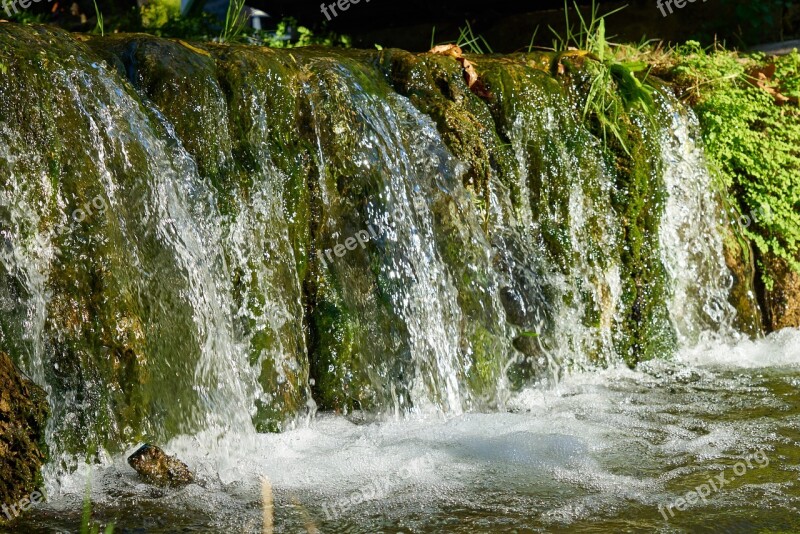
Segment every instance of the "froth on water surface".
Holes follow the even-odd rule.
[[[530,388],[512,398],[506,413],[473,413],[447,418],[432,415],[365,423],[354,417],[320,415],[307,426],[280,434],[216,435],[212,433],[174,439],[168,446],[196,471],[200,483],[178,491],[158,490],[141,484],[120,455],[91,473],[96,517],[116,517],[121,528],[154,532],[189,531],[261,532],[260,480],[266,476],[274,488],[276,523],[284,532],[303,532],[312,525],[324,532],[579,532],[620,531],[693,532],[798,531],[800,527],[800,451],[800,330],[786,330],[759,341],[684,350],[674,361],[652,361],[632,369],[617,367],[569,375],[554,388]],[[25,527],[67,529],[77,521],[88,472],[84,469],[63,480],[62,493],[28,519]],[[722,474],[726,482],[713,495],[665,516],[658,510]],[[753,463],[742,475],[736,464],[760,451],[769,462]]]

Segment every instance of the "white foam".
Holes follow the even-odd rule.
[[[693,348],[682,350],[677,359],[690,365],[734,368],[738,367],[747,369],[773,367],[800,367],[800,329],[792,328],[787,328],[771,334],[764,339],[754,340],[745,339],[730,345],[720,345],[718,341],[702,343]]]
[[[121,497],[158,506],[175,506],[201,514],[214,509],[220,528],[245,528],[258,522],[258,498],[261,477],[269,478],[275,491],[279,524],[293,521],[288,512],[296,501],[318,526],[352,524],[357,531],[380,530],[375,518],[406,524],[413,516],[421,529],[428,528],[433,517],[449,517],[453,510],[478,511],[498,521],[508,514],[533,518],[538,526],[571,525],[617,515],[633,507],[655,516],[657,506],[673,499],[747,454],[762,449],[782,471],[800,471],[800,466],[774,452],[789,425],[796,424],[781,383],[799,379],[800,329],[781,331],[764,339],[682,351],[674,361],[660,360],[643,363],[633,370],[623,366],[569,374],[554,388],[537,387],[523,390],[509,401],[510,412],[417,417],[364,424],[333,415],[319,415],[307,426],[280,434],[224,433],[207,432],[173,439],[164,449],[184,460],[197,475],[201,484],[153,495],[153,489],[140,482],[121,454],[93,473],[93,502],[116,507]],[[70,508],[80,503],[88,471],[81,468],[63,481],[61,496],[48,506]],[[754,491],[732,490],[715,493],[709,506],[718,510],[747,507]],[[792,501],[792,496],[778,492],[771,497],[775,504]],[[766,417],[764,413],[786,414],[780,418]],[[762,412],[743,409],[757,404]]]

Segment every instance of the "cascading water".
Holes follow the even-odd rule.
[[[719,197],[699,146],[696,120],[674,102],[667,102],[660,111],[666,115],[668,127],[663,129],[660,138],[665,163],[664,178],[668,193],[660,235],[663,262],[667,267],[671,281],[672,295],[669,304],[671,318],[683,345],[694,345],[703,333],[718,332],[723,339],[734,339],[737,334],[734,324],[736,309],[728,302],[733,278],[724,260],[723,235],[730,223],[724,220]]]
[[[665,480],[636,481],[630,468],[593,461],[590,439],[612,449],[643,430],[665,449],[682,447],[636,417],[667,418],[669,400],[656,395],[665,413],[641,414],[633,406],[616,420],[609,406],[676,375],[722,390],[732,380],[746,398],[747,384],[704,371],[683,371],[665,359],[699,341],[750,343],[737,333],[724,250],[727,231],[689,112],[670,96],[660,94],[653,117],[632,114],[628,141],[638,150],[630,157],[614,155],[582,116],[572,81],[558,82],[539,65],[540,56],[480,60],[481,76],[494,93],[486,102],[467,90],[459,65],[449,58],[385,52],[278,51],[245,47],[193,46],[139,35],[80,41],[53,29],[1,25],[0,38],[9,73],[0,77],[0,233],[5,241],[0,253],[0,345],[48,392],[53,411],[47,438],[53,456],[45,472],[55,516],[66,512],[88,477],[87,454],[95,450],[103,465],[93,496],[107,504],[124,469],[121,453],[145,439],[167,444],[193,467],[207,486],[188,489],[189,528],[257,530],[251,510],[257,476],[268,475],[285,503],[303,501],[286,521],[298,525],[310,502],[323,502],[328,521],[355,521],[357,531],[384,528],[376,518],[340,518],[354,504],[341,496],[407,466],[409,473],[373,490],[397,498],[387,517],[420,519],[413,514],[414,493],[435,486],[436,523],[470,508],[457,495],[504,488],[488,507],[512,507],[519,527],[532,506],[540,526],[609,514],[622,498],[644,509],[665,492]],[[530,480],[553,490],[576,489],[582,495],[557,510],[527,491]],[[671,422],[682,437],[714,425],[698,414],[693,422]],[[388,414],[383,423],[361,427],[317,409],[358,419]],[[770,340],[792,362],[797,338]],[[494,465],[496,479],[484,482],[472,465]],[[526,466],[523,479],[506,472],[509,462]],[[592,405],[600,409],[599,423],[588,424]],[[643,470],[663,469],[667,462],[653,460]],[[591,487],[611,491],[609,497],[593,497]],[[146,501],[154,511],[170,508],[162,502]],[[147,501],[142,490],[129,482],[129,491]],[[655,358],[634,371],[624,366]],[[739,439],[717,426],[721,439]],[[606,385],[619,380],[622,394]]]

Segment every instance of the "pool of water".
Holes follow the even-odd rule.
[[[555,386],[528,389],[510,399],[506,413],[468,413],[457,417],[420,413],[401,420],[375,421],[360,413],[348,417],[320,414],[306,426],[281,434],[201,435],[176,439],[164,447],[188,463],[200,482],[178,490],[158,489],[142,484],[122,456],[107,459],[103,466],[83,467],[51,488],[51,502],[39,507],[13,529],[30,532],[77,532],[88,476],[91,480],[94,519],[98,522],[114,521],[119,532],[262,532],[264,480],[272,487],[275,532],[415,532],[800,532],[800,330],[785,330],[762,340],[729,345],[711,343],[684,351],[671,361],[652,361],[632,370],[623,367],[572,373]]]

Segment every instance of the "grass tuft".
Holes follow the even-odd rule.
[[[231,0],[229,3],[224,25],[219,38],[220,42],[228,42],[237,40],[247,26],[248,18],[243,12],[246,0]]]
[[[593,0],[589,16],[585,18],[580,12],[578,5],[573,3],[579,22],[576,29],[570,20],[569,7],[565,1],[566,34],[560,35],[550,26],[555,37],[553,47],[557,54],[554,60],[554,69],[557,73],[562,67],[561,60],[568,57],[583,57],[587,58],[586,71],[589,76],[589,85],[583,111],[584,119],[595,119],[599,125],[605,143],[612,135],[629,156],[630,152],[622,133],[624,116],[634,107],[639,107],[647,111],[652,111],[654,104],[652,96],[653,88],[646,80],[650,69],[645,61],[630,61],[629,48],[609,43],[605,29],[605,18],[622,10],[623,6],[603,15],[599,14],[599,6]],[[642,72],[642,81],[636,76]]]

